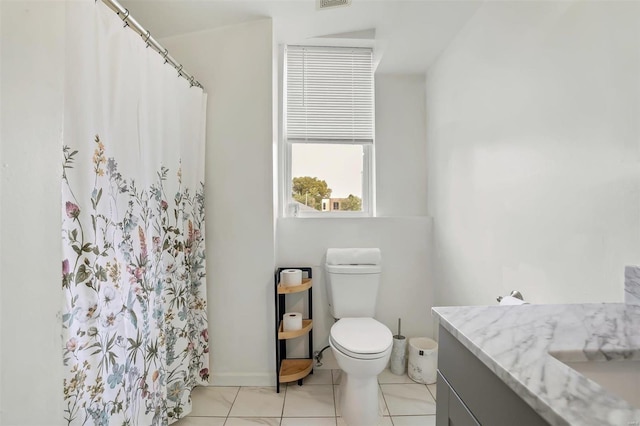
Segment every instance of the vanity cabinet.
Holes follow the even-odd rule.
[[[436,403],[437,407],[436,426],[541,426],[545,426],[549,424],[540,416],[450,333],[440,325],[439,332],[437,394]]]
[[[288,267],[286,268],[277,268],[274,281],[275,285],[275,330],[276,352],[276,390],[279,394],[281,383],[297,381],[301,385],[302,379],[313,372],[313,337],[312,328],[313,324],[312,315],[312,267]],[[301,330],[283,331],[283,319],[285,312],[285,303],[287,295],[306,292],[307,298],[307,319],[303,319]],[[287,358],[287,340],[307,335],[308,341],[308,358]],[[303,279],[301,284],[296,286],[283,286],[280,282],[280,272],[287,269],[298,269],[303,271]]]

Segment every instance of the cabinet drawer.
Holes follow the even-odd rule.
[[[455,392],[451,390],[449,397],[449,426],[481,426],[474,417]]]
[[[437,407],[436,426],[481,426],[480,424],[453,389],[445,378],[438,371],[438,378],[437,385],[438,393],[436,403]]]

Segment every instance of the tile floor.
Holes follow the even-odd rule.
[[[275,392],[275,387],[198,387],[193,392],[193,409],[189,416],[174,425],[179,426],[244,426],[256,425],[279,426],[345,426],[341,416],[339,397],[340,370],[316,369],[313,374],[304,379],[304,385],[298,387],[297,383],[283,384],[279,394]],[[378,378],[381,398],[379,400],[384,417],[380,426],[435,426],[435,411],[436,385],[426,385],[414,383],[408,376],[396,376],[387,369]]]

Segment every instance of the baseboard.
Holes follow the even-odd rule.
[[[244,373],[229,372],[225,373],[215,373],[210,376],[210,381],[209,386],[275,386],[276,384],[275,372],[271,373]]]

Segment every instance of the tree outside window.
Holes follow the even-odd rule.
[[[327,211],[328,203],[322,200],[328,200],[334,211],[338,210],[343,211],[362,211],[362,201],[360,197],[351,194],[346,198],[331,198],[332,189],[328,187],[327,182],[316,177],[305,176],[303,177],[293,177],[292,194],[293,200],[319,211]]]

